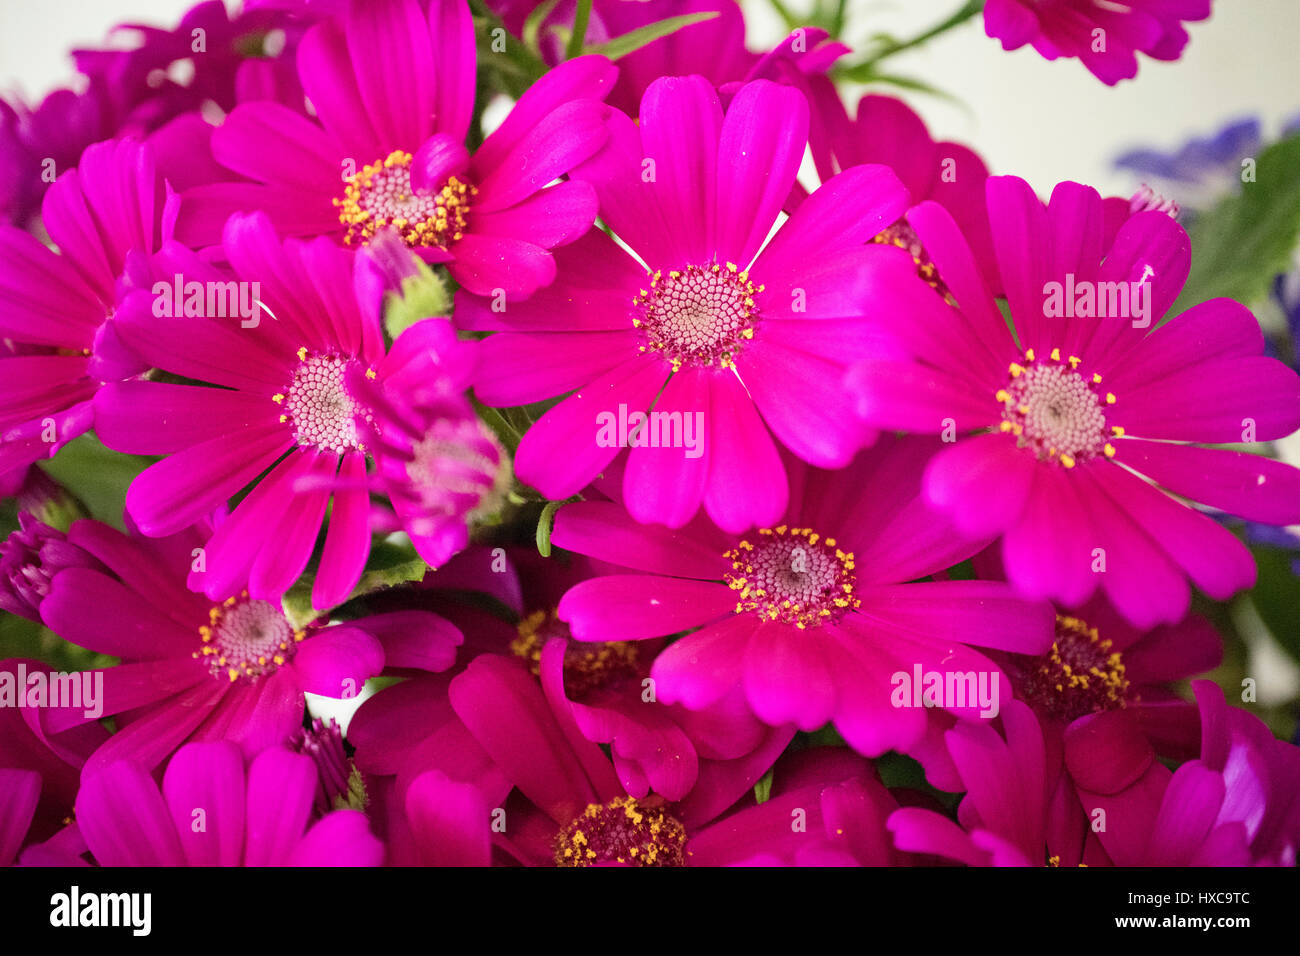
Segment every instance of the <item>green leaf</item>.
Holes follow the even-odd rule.
[[[647,25],[614,38],[605,43],[587,47],[584,53],[602,55],[611,60],[617,60],[661,38],[669,35],[684,27],[716,18],[719,14],[717,10],[671,17]]]
[[[359,583],[343,603],[376,591],[408,583],[421,581],[430,567],[408,546],[400,546],[387,543],[381,543],[374,546]],[[312,603],[312,583],[308,575],[296,583],[282,598],[282,609],[294,628],[302,627],[335,608],[315,608]]]
[[[757,804],[765,803],[770,798],[774,775],[774,771],[770,768],[765,775],[758,781],[754,788],[755,799]]]
[[[1243,182],[1241,191],[1220,201],[1214,208],[1198,216],[1190,227],[1192,258],[1190,274],[1180,296],[1169,314],[1174,315],[1209,298],[1230,297],[1250,306],[1266,297],[1275,275],[1289,270],[1291,254],[1300,236],[1300,133],[1268,146],[1257,159],[1254,182]]]
[[[122,454],[109,450],[93,434],[84,434],[64,446],[53,459],[41,462],[40,466],[85,505],[91,516],[120,529],[124,529],[123,512],[127,489],[136,476],[153,462],[151,458]]]
[[[573,59],[582,53],[582,49],[586,39],[592,4],[592,0],[578,0],[575,14],[574,29],[568,40],[566,48],[566,59]]]
[[[1277,548],[1254,548],[1258,571],[1257,583],[1249,596],[1258,614],[1279,644],[1296,660],[1300,662],[1300,616],[1296,613],[1300,605],[1300,579],[1292,572],[1291,563],[1292,555]]]
[[[562,502],[548,501],[544,507],[540,516],[536,532],[536,543],[539,553],[544,557],[551,557],[551,547],[550,538],[555,514]]]

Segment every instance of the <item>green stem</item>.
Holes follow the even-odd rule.
[[[916,47],[980,14],[984,6],[984,0],[967,0],[961,8],[944,20],[912,38],[902,41],[890,40],[884,43],[881,49],[866,60],[863,64],[875,64],[902,51]]]
[[[574,27],[566,49],[566,59],[572,59],[580,55],[585,44],[592,4],[592,0],[578,0],[575,15]]]

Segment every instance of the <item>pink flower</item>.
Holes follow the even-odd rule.
[[[472,156],[464,145],[474,107],[476,56],[473,20],[465,0],[438,0],[423,7],[414,0],[368,0],[348,3],[345,14],[316,24],[303,38],[298,56],[299,78],[316,115],[269,100],[241,103],[212,135],[213,158],[244,180],[201,184],[183,192],[177,235],[194,246],[214,243],[232,212],[261,210],[283,235],[327,237],[361,247],[381,228],[392,225],[429,262],[444,262],[460,284],[486,296],[498,288],[524,296],[553,280],[556,269],[549,250],[579,237],[591,227],[597,203],[589,185],[574,183],[547,185],[593,154],[605,140],[600,99],[613,83],[618,71],[603,57],[584,57],[565,63],[534,84]]]
[[[59,635],[80,646],[122,659],[120,665],[93,672],[104,679],[103,715],[118,715],[119,729],[90,758],[94,767],[127,758],[151,770],[185,741],[225,740],[239,744],[247,755],[286,741],[302,725],[305,691],[341,699],[359,694],[365,681],[389,667],[447,668],[462,637],[456,628],[427,611],[370,616],[326,628],[319,623],[295,628],[277,603],[252,598],[245,592],[217,603],[186,588],[187,574],[202,579],[204,533],[199,527],[159,539],[125,535],[96,521],[83,520],[72,525],[67,540],[100,560],[106,571],[74,566],[56,574],[41,608],[43,622]],[[79,726],[93,719],[82,709],[61,706],[49,714],[51,733]]]
[[[636,519],[682,527],[702,508],[730,531],[774,522],[786,507],[789,489],[773,436],[801,458],[827,468],[844,466],[870,433],[854,419],[839,377],[852,355],[873,346],[868,315],[889,250],[864,243],[902,213],[907,198],[895,175],[881,166],[855,166],[824,184],[766,241],[789,194],[807,139],[808,108],[802,93],[763,79],[741,87],[725,112],[711,84],[699,76],[656,80],[645,93],[637,124],[619,112],[610,116],[611,144],[572,173],[575,180],[591,183],[600,197],[602,219],[633,253],[597,229],[559,253],[560,276],[555,284],[522,303],[507,296],[504,307],[461,292],[454,318],[461,328],[503,332],[487,339],[475,393],[489,406],[522,405],[566,395],[531,427],[520,443],[515,464],[520,479],[557,501],[580,491],[629,446],[623,498]],[[621,422],[653,408],[657,424],[638,441]]]
[[[999,667],[971,645],[1038,655],[1051,646],[1053,614],[1049,606],[1021,599],[1003,582],[973,581],[912,582],[950,567],[980,548],[921,500],[921,474],[939,443],[910,437],[883,440],[841,471],[821,471],[790,462],[794,498],[779,522],[742,535],[723,533],[701,519],[679,532],[637,523],[618,504],[592,500],[564,506],[557,514],[552,540],[556,545],[628,569],[576,584],[559,603],[559,614],[579,641],[642,640],[691,631],[658,654],[651,670],[660,700],[696,710],[716,704],[739,686],[755,714],[770,725],[792,724],[810,732],[832,721],[853,749],[872,757],[889,750],[930,754],[942,727],[929,718],[930,709],[895,703],[896,675],[915,671],[982,673],[1004,701],[1012,691]],[[952,712],[977,717],[981,708],[972,700],[952,704]]]
[[[335,810],[318,817],[312,812],[318,774],[311,758],[278,746],[263,751],[247,764],[238,747],[228,742],[188,743],[170,760],[159,787],[142,765],[120,760],[86,776],[78,795],[76,824],[93,859],[101,866],[380,866],[384,858],[384,846],[370,831],[366,815],[354,809]],[[204,826],[195,826],[201,813]]]
[[[1121,5],[1091,0],[988,0],[983,13],[987,35],[1000,40],[1005,51],[1017,49],[1029,42],[1045,59],[1076,57],[1099,79],[1109,85],[1136,76],[1138,65],[1136,54],[1140,51],[1157,60],[1178,60],[1189,39],[1183,22],[1206,20],[1211,14],[1211,0],[1129,0]]]
[[[1107,247],[1102,200],[1093,189],[1069,182],[1058,186],[1045,206],[1022,179],[994,176],[987,187],[995,250],[1014,330],[1009,328],[952,216],[935,202],[921,203],[907,216],[951,297],[948,302],[914,277],[883,283],[882,311],[896,317],[883,324],[902,352],[865,358],[847,378],[865,422],[875,427],[973,436],[941,450],[925,475],[925,495],[968,535],[1001,535],[1002,558],[1009,580],[1024,593],[1076,608],[1099,589],[1138,628],[1179,621],[1188,609],[1191,582],[1221,601],[1254,582],[1254,563],[1246,547],[1218,523],[1170,497],[1175,495],[1257,521],[1280,524],[1300,522],[1300,471],[1262,456],[1187,444],[1272,440],[1300,427],[1300,376],[1266,355],[1258,323],[1246,308],[1227,299],[1211,299],[1160,325],[1188,275],[1188,236],[1167,214],[1148,210],[1128,218]]]

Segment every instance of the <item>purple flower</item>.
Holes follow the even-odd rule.
[[[109,48],[73,50],[73,58],[87,88],[81,93],[65,89],[53,91],[34,109],[0,101],[0,191],[0,214],[16,225],[25,225],[47,188],[46,163],[51,160],[59,173],[76,166],[84,150],[94,142],[124,135],[144,137],[180,115],[211,105],[227,111],[233,107],[240,87],[246,94],[291,70],[293,44],[299,33],[284,17],[250,11],[230,18],[221,0],[207,0],[190,8],[173,31],[139,24],[123,24],[113,29]],[[268,33],[288,26],[279,56],[272,56],[263,44]]]
[[[522,405],[573,393],[543,415],[523,438],[514,463],[519,478],[557,501],[579,492],[630,444],[623,497],[636,519],[682,526],[703,506],[713,520],[729,530],[774,523],[787,504],[788,486],[773,435],[801,458],[824,467],[843,467],[869,434],[853,417],[838,376],[851,355],[876,341],[867,314],[879,282],[876,264],[898,251],[864,244],[903,212],[907,195],[895,176],[882,166],[854,167],[824,184],[765,242],[788,196],[807,141],[808,104],[797,90],[760,79],[741,88],[724,114],[714,87],[699,76],[656,80],[645,93],[638,123],[613,112],[610,145],[572,174],[600,194],[602,219],[633,253],[597,230],[556,254],[561,266],[558,282],[522,303],[508,297],[505,306],[459,292],[454,317],[462,328],[505,332],[487,339],[475,393],[492,406]],[[655,424],[636,433],[635,418],[654,407]]]
[[[597,150],[605,139],[600,98],[612,83],[617,72],[605,58],[586,57],[564,64],[533,85],[498,129],[471,156],[464,145],[474,105],[476,59],[473,23],[465,0],[439,0],[423,12],[416,0],[368,0],[349,4],[346,15],[317,24],[304,37],[298,57],[299,77],[317,118],[272,101],[241,103],[212,135],[213,157],[246,181],[206,184],[184,191],[177,236],[192,246],[213,243],[231,212],[261,210],[288,236],[327,236],[352,245],[363,245],[383,227],[392,226],[429,262],[445,262],[457,282],[485,295],[499,288],[524,296],[555,278],[550,249],[581,236],[592,224],[597,206],[589,185],[570,183],[547,186]]]
[[[956,308],[913,277],[890,284],[886,310],[899,317],[887,327],[903,352],[864,359],[848,377],[862,415],[873,427],[976,434],[940,451],[926,474],[926,496],[970,535],[1002,534],[1002,560],[1010,580],[1024,593],[1076,608],[1099,588],[1125,617],[1140,628],[1179,621],[1188,608],[1190,581],[1219,601],[1254,583],[1255,566],[1245,546],[1221,526],[1171,497],[1175,495],[1254,520],[1281,525],[1300,521],[1300,470],[1261,456],[1188,444],[1271,440],[1300,427],[1300,377],[1264,354],[1260,327],[1247,308],[1227,299],[1209,300],[1160,325],[1188,274],[1187,234],[1165,213],[1143,212],[1126,219],[1110,247],[1104,245],[1102,201],[1094,190],[1074,183],[1060,184],[1046,207],[1021,179],[994,176],[987,185],[994,244],[1014,333],[979,275],[973,253],[949,214],[934,202],[922,203],[907,216],[935,264]]]
[[[51,580],[58,571],[68,567],[101,568],[100,563],[82,549],[69,542],[65,534],[49,526],[24,511],[18,514],[19,529],[11,533],[0,545],[0,609],[36,621],[40,621],[40,605],[49,592]]]

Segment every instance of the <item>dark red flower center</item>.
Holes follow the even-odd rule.
[[[1056,621],[1056,639],[1050,651],[1029,663],[1021,680],[1021,696],[1033,706],[1067,722],[1087,715],[1126,707],[1130,697],[1126,668],[1119,652],[1112,650],[1112,641],[1100,637],[1096,628],[1077,618],[1058,614]]]
[[[1097,456],[1113,457],[1115,450],[1108,438],[1124,434],[1121,427],[1107,425],[1108,409],[1116,403],[1115,396],[1101,387],[1102,376],[1079,371],[1082,360],[1075,356],[1063,357],[1060,348],[1053,348],[1046,358],[1038,357],[1033,349],[1026,349],[1023,362],[1010,363],[1008,383],[996,392],[995,399],[1001,406],[1000,430],[1015,437],[1018,445],[1031,451],[1041,460],[1057,462],[1067,469]]]
[[[209,623],[199,628],[201,646],[192,656],[206,661],[213,676],[233,682],[241,680],[252,684],[263,676],[276,670],[293,656],[297,644],[305,638],[305,631],[294,629],[279,607],[266,600],[250,600],[247,590],[238,597],[232,597],[209,609]]]
[[[835,621],[848,610],[857,606],[854,554],[840,550],[834,538],[825,538],[812,530],[782,526],[760,529],[752,542],[745,538],[724,555],[733,563],[725,578],[727,585],[740,594],[735,613],[753,613],[763,619],[793,625],[801,629]]]
[[[343,197],[333,200],[345,231],[344,241],[348,244],[363,244],[373,238],[380,229],[392,226],[409,247],[444,247],[463,238],[469,207],[477,193],[477,188],[452,175],[438,191],[417,191],[412,188],[410,176],[412,155],[398,149],[383,159],[366,166],[347,179]]]
[[[511,651],[524,660],[535,675],[540,674],[540,660],[543,647],[551,638],[562,638],[566,643],[563,667],[566,694],[576,701],[590,691],[617,680],[636,677],[639,652],[637,643],[625,641],[589,643],[572,640],[569,625],[557,617],[556,610],[538,610],[525,617],[517,626],[518,635],[510,644]]]
[[[917,275],[944,297],[955,304],[947,287],[940,278],[937,267],[929,256],[913,228],[903,219],[899,219],[876,235],[871,241],[877,244],[892,245],[903,249],[911,256],[916,266]]]
[[[556,836],[555,859],[557,866],[572,867],[617,863],[636,866],[684,866],[686,834],[683,824],[662,807],[652,806],[629,797],[620,797],[606,804],[591,804]]]
[[[754,297],[764,287],[753,284],[748,274],[731,263],[688,266],[683,269],[650,274],[648,286],[634,298],[635,314],[632,322],[644,335],[643,351],[660,352],[677,371],[683,364],[704,367],[731,367],[744,342],[753,338],[758,315]]]

